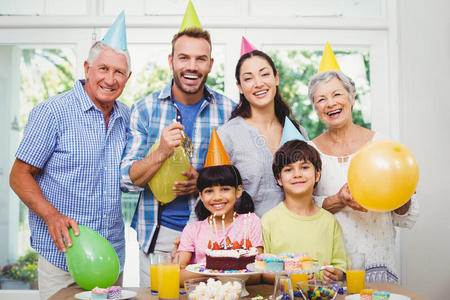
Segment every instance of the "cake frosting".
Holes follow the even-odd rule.
[[[247,265],[254,262],[255,258],[258,253],[258,251],[255,247],[251,247],[247,249],[206,249],[206,268],[210,269],[221,270],[235,270],[246,269]]]
[[[272,271],[291,271],[291,272],[303,270],[308,270],[313,268],[314,259],[306,254],[289,254],[285,253],[276,255],[272,254],[265,253],[255,256],[255,268],[263,270]]]

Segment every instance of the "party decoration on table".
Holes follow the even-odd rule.
[[[281,146],[287,142],[293,140],[299,140],[306,141],[302,134],[299,131],[294,125],[290,119],[286,116],[285,119],[280,146]]]
[[[338,64],[334,54],[329,43],[327,42],[324,49],[321,62],[318,71],[318,73],[326,72],[327,71],[331,71],[335,70],[340,71],[340,68]]]
[[[127,50],[127,42],[126,33],[125,16],[123,10],[116,19],[113,24],[109,29],[102,40],[103,43],[109,46],[114,49],[123,50]]]
[[[219,137],[215,129],[213,128],[211,136],[207,154],[204,166],[205,168],[207,167],[223,165],[231,165],[231,162]]]
[[[179,32],[181,32],[189,28],[197,28],[202,29],[202,27],[200,23],[196,12],[191,0],[189,0],[184,17],[182,23],[180,27]]]
[[[383,212],[395,210],[407,202],[411,197],[415,191],[419,177],[419,169],[415,157],[408,148],[400,143],[390,140],[380,140],[371,142],[363,146],[356,154],[350,164],[348,174],[348,183],[350,191],[353,197],[360,205],[369,210]]]
[[[91,290],[96,287],[105,288],[114,284],[119,276],[119,259],[115,250],[107,240],[95,231],[83,225],[78,225],[79,229],[79,235],[75,236],[71,227],[69,230],[70,237],[72,241],[72,246],[67,248],[66,259],[69,272],[77,284],[84,289]]]
[[[187,180],[187,177],[181,174],[183,172],[189,172],[191,167],[189,157],[192,155],[193,149],[192,143],[186,134],[182,133],[182,145],[175,148],[173,154],[168,158],[157,172],[152,178],[149,183],[149,186],[153,194],[157,200],[164,204],[166,204],[174,200],[176,197],[175,193],[172,189],[174,186],[174,182]],[[150,149],[148,154],[149,154],[156,150],[159,146],[160,142],[158,140]]]
[[[245,37],[242,37],[241,44],[241,49],[240,56],[242,56],[247,53],[251,52],[256,49],[253,45],[249,43]]]

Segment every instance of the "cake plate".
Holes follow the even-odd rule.
[[[186,266],[186,270],[196,274],[205,275],[205,276],[238,277],[244,281],[244,285],[241,292],[241,297],[245,297],[249,295],[249,292],[246,290],[245,283],[250,276],[251,275],[262,273],[260,270],[217,270],[207,269],[204,264],[191,264]]]
[[[273,295],[272,296],[272,300],[278,300],[280,299],[285,300],[289,299],[294,300],[294,296],[291,278],[290,279],[290,275],[297,274],[307,274],[314,273],[320,271],[324,269],[329,266],[320,266],[316,263],[313,264],[313,267],[307,270],[283,271],[269,271],[264,269],[260,269],[256,268],[254,263],[252,263],[247,265],[247,269],[251,271],[263,273],[276,275],[275,279]],[[289,290],[286,293],[286,287]]]

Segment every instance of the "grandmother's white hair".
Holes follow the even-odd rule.
[[[90,67],[98,57],[103,49],[109,48],[110,49],[119,54],[123,54],[126,58],[127,64],[127,77],[131,72],[131,61],[130,56],[128,50],[123,50],[115,49],[104,43],[100,41],[97,41],[97,42],[93,44],[89,52],[87,60],[87,61]]]
[[[321,84],[329,81],[334,78],[335,78],[341,81],[346,91],[350,94],[349,101],[353,100],[352,99],[353,94],[355,91],[355,84],[353,80],[342,72],[337,70],[332,71],[323,72],[317,74],[312,77],[309,84],[308,93],[309,98],[312,102],[314,108],[314,101],[313,96],[316,91]]]

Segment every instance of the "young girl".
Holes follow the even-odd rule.
[[[223,165],[208,167],[200,170],[197,185],[201,201],[199,201],[195,209],[195,213],[200,221],[188,223],[182,233],[178,250],[180,263],[180,285],[183,286],[184,280],[200,276],[185,270],[187,264],[200,263],[205,264],[206,260],[206,256],[205,252],[212,235],[214,241],[219,244],[223,244],[223,230],[222,219],[225,227],[225,236],[229,237],[232,241],[241,241],[246,233],[253,247],[257,247],[259,253],[262,253],[262,229],[260,219],[253,213],[254,209],[254,205],[250,195],[243,191],[242,186],[242,180],[237,168],[231,165]],[[209,222],[210,216],[214,216],[216,226],[211,226]],[[259,275],[251,276],[251,281],[259,281]]]

